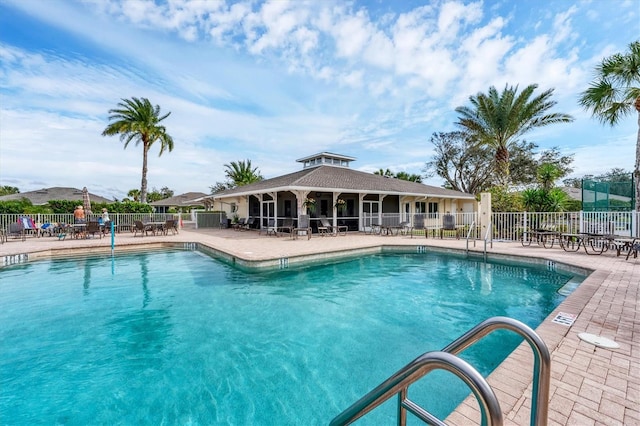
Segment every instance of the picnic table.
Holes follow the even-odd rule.
[[[585,232],[587,233],[562,233],[560,236],[560,244],[563,249],[568,252],[577,252],[582,247],[587,255],[599,255],[607,251],[615,236],[607,234],[591,233]]]
[[[561,239],[562,233],[557,231],[538,229],[540,230],[533,230],[524,232],[521,241],[522,246],[527,247],[531,245],[531,243],[535,241],[539,246],[543,246],[545,248],[552,248],[556,242],[561,243]]]

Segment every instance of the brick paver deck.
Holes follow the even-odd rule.
[[[525,247],[515,243],[496,242],[488,250],[489,255],[535,258],[557,262],[594,271],[536,330],[548,346],[552,356],[552,371],[548,425],[640,425],[640,312],[639,308],[640,258],[626,260],[612,252],[588,256],[584,252],[568,253],[559,248]],[[158,246],[179,242],[197,242],[234,257],[240,261],[274,263],[283,257],[294,263],[300,256],[327,257],[353,250],[372,251],[383,245],[404,246],[428,246],[457,251],[466,249],[466,240],[411,238],[404,236],[380,236],[351,233],[347,236],[302,238],[296,240],[260,235],[255,231],[203,230],[183,229],[179,235],[135,237],[128,233],[116,234],[116,251],[141,245]],[[505,418],[505,424],[528,425],[531,405],[531,378],[533,358],[529,346],[523,343],[487,378],[498,396]],[[0,246],[0,265],[18,261],[21,254],[28,254],[29,259],[75,253],[79,251],[110,252],[110,237],[99,239],[58,241],[55,237],[29,238],[25,241],[11,239]],[[478,424],[480,418],[475,400],[469,398],[447,419],[447,423],[461,425]],[[620,348],[610,350],[596,347],[577,338],[582,331],[606,337],[620,343]],[[559,312],[576,315],[575,322],[570,327],[551,322]],[[479,242],[471,251],[482,252],[484,242]]]

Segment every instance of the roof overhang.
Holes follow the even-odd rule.
[[[220,200],[228,198],[234,198],[252,195],[264,194],[271,192],[290,192],[297,191],[339,193],[355,193],[374,194],[387,195],[410,196],[426,198],[459,199],[467,199],[475,201],[475,197],[471,194],[450,195],[446,194],[435,194],[412,192],[384,191],[368,190],[358,190],[342,188],[316,187],[290,186],[285,186],[281,187],[277,187],[261,190],[254,190],[238,192],[231,194],[210,195],[197,200],[206,199]]]

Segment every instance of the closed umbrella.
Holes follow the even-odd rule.
[[[85,212],[85,215],[88,215],[92,214],[89,193],[87,187],[83,187],[83,208]]]

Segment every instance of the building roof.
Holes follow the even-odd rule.
[[[363,193],[372,193],[392,195],[406,195],[438,198],[475,199],[475,195],[438,187],[378,175],[341,167],[323,166],[313,167],[296,172],[223,191],[206,197],[215,199],[236,196],[253,195],[268,192],[302,190],[322,192]]]
[[[20,200],[24,198],[29,199],[33,205],[44,205],[53,200],[76,201],[82,201],[83,197],[82,189],[63,187],[52,187],[38,190],[8,195],[0,196],[0,201],[5,201]],[[110,203],[114,201],[112,200],[89,192],[90,201],[100,203]]]
[[[154,202],[150,203],[150,205],[155,206],[168,206],[166,207],[177,206],[203,205],[202,203],[194,200],[199,200],[207,196],[208,194],[201,192],[189,192]]]

